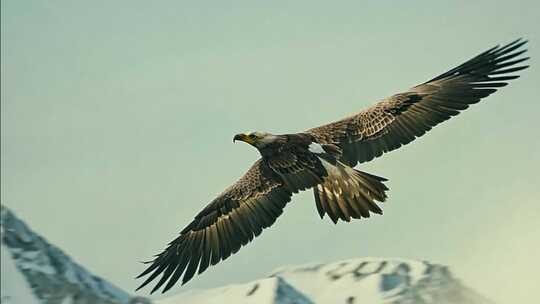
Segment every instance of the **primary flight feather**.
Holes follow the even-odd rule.
[[[529,58],[520,56],[527,50],[521,48],[527,42],[519,39],[502,47],[496,46],[478,55],[455,68],[409,90],[386,98],[369,108],[344,119],[295,134],[275,135],[262,132],[235,135],[233,141],[243,141],[257,148],[261,156],[243,176],[206,206],[150,264],[138,277],[150,275],[137,289],[141,288],[161,276],[151,293],[165,285],[163,292],[168,291],[180,278],[183,284],[192,279],[195,274],[204,272],[208,267],[228,258],[274,223],[295,192],[313,188],[316,206],[321,219],[326,213],[333,222],[369,217],[371,213],[383,214],[377,203],[386,201],[386,179],[354,169],[355,164],[366,162],[387,152],[398,148],[421,136],[435,126],[506,85],[508,81],[520,77],[514,73],[529,67],[521,63]]]

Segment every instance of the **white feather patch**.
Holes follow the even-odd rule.
[[[308,146],[308,150],[313,153],[317,154],[321,154],[326,153],[321,145],[317,143],[312,143]]]

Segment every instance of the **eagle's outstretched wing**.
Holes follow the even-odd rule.
[[[517,79],[519,75],[511,74],[529,67],[525,65],[518,65],[529,57],[518,57],[527,50],[519,50],[526,42],[519,39],[502,47],[497,46],[484,52],[455,68],[405,92],[394,95],[355,115],[332,123],[308,130],[319,142],[338,144],[343,150],[342,161],[351,166],[368,161],[380,156],[384,153],[398,148],[410,142],[419,137],[436,125],[465,110],[471,104],[477,103],[483,98],[495,92],[497,88],[505,86],[508,80]]]
[[[205,271],[209,265],[214,265],[235,253],[244,245],[260,234],[264,228],[271,226],[282,213],[284,207],[290,200],[293,193],[309,185],[299,185],[296,189],[294,185],[286,184],[266,162],[258,160],[238,181],[222,193],[201,211],[188,226],[184,228],[176,239],[169,243],[168,247],[153,260],[150,265],[139,277],[151,274],[137,289],[142,288],[162,274],[161,278],[152,291],[154,292],[167,282],[163,292],[168,291],[182,276],[182,285],[190,280],[195,274],[198,268],[199,274]],[[283,170],[287,169],[288,174],[302,177],[307,168],[294,161],[292,161],[279,163]],[[320,182],[320,179],[313,179],[313,183]]]

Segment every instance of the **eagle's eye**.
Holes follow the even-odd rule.
[[[249,135],[249,136],[251,139],[255,139],[257,136],[256,135],[252,133],[252,134]]]

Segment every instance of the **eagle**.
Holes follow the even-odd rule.
[[[518,39],[508,44],[491,48],[456,67],[430,80],[405,91],[383,99],[374,105],[349,117],[299,133],[278,135],[262,132],[254,132],[234,135],[233,141],[242,141],[256,148],[261,156],[241,178],[204,207],[167,247],[151,261],[147,262],[148,266],[137,278],[149,275],[137,291],[161,275],[151,294],[167,283],[161,292],[166,292],[181,279],[182,285],[191,280],[196,273],[201,274],[211,265],[215,265],[234,254],[273,224],[281,214],[294,193],[313,188],[315,205],[321,219],[327,214],[335,224],[340,220],[348,222],[352,219],[368,218],[372,214],[383,214],[379,204],[387,199],[387,179],[353,168],[358,164],[364,163],[411,142],[436,126],[507,85],[507,81],[519,78],[515,73],[529,67],[520,63],[530,58],[524,57],[526,40]]]

